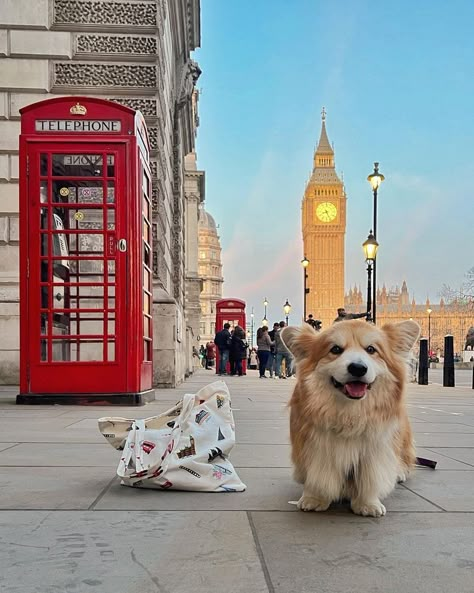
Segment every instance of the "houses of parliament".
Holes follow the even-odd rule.
[[[344,184],[335,171],[335,155],[326,131],[326,114],[323,107],[320,139],[313,157],[313,172],[307,184],[302,202],[302,231],[305,257],[311,262],[306,269],[306,312],[321,320],[325,329],[333,322],[338,307],[345,306],[347,312],[363,312],[366,307],[366,287],[355,286],[346,291],[344,287],[346,214],[346,193]],[[444,335],[453,334],[455,352],[461,352],[464,346],[466,333],[474,323],[472,307],[462,303],[445,303],[442,298],[438,303],[417,303],[409,294],[407,283],[403,281],[401,287],[389,288],[385,286],[377,289],[377,325],[411,319],[418,322],[421,327],[423,337],[430,337],[430,351],[443,352]]]

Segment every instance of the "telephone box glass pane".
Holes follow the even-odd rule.
[[[41,154],[40,157],[40,175],[43,176],[48,176],[48,172],[49,154],[45,153],[47,154]]]
[[[104,163],[105,159],[103,154],[52,154],[52,175],[66,177],[101,177],[105,174],[109,176],[114,176],[115,166],[114,159],[114,155],[107,155],[106,160],[107,166],[104,172]]]

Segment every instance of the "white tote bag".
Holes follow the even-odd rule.
[[[242,491],[246,489],[228,458],[230,451],[235,443],[235,429],[228,387],[222,380],[202,388],[197,394],[186,394],[181,402],[169,410],[158,416],[140,420],[108,417],[99,419],[99,430],[112,446],[123,451],[116,473],[122,478],[122,484],[135,487],[216,492]]]

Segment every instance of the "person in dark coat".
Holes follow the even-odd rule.
[[[214,341],[218,349],[219,353],[219,364],[218,375],[226,375],[226,370],[227,364],[229,361],[230,347],[231,343],[230,324],[226,322],[223,327],[223,329],[216,333]]]
[[[238,374],[241,377],[243,373],[242,364],[242,360],[246,358],[247,354],[247,348],[248,346],[245,339],[245,332],[243,328],[237,325],[234,329],[231,340],[230,355],[230,360],[234,362],[231,372],[232,375]]]
[[[340,321],[368,317],[368,313],[367,312],[361,313],[347,313],[344,308],[338,308],[337,311],[338,316],[337,317],[334,321],[334,323]]]

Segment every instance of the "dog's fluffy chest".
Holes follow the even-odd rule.
[[[333,465],[344,474],[352,472],[362,463],[368,462],[385,450],[392,449],[393,437],[397,424],[393,422],[387,425],[374,427],[366,426],[364,430],[357,430],[357,426],[349,424],[337,430],[328,429],[324,430],[315,428],[312,432],[308,449],[308,454],[325,458],[327,463]]]

